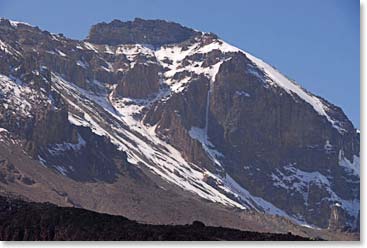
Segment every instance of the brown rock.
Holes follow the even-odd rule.
[[[122,79],[118,84],[115,92],[118,96],[134,98],[144,98],[152,94],[158,92],[160,84],[160,80],[159,73],[161,70],[160,66],[156,64],[142,64],[138,63],[132,68],[126,72]]]
[[[197,34],[197,32],[191,29],[182,26],[176,23],[168,22],[161,20],[144,20],[137,18],[133,21],[121,22],[123,21],[115,20],[109,23],[100,23],[92,26],[87,41],[98,44],[107,44],[111,45],[126,44],[133,44],[137,43],[144,44],[149,44],[155,46],[159,46],[165,44],[176,43],[181,42]]]

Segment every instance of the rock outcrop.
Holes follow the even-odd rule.
[[[160,85],[161,78],[160,80],[161,67],[157,64],[153,64],[137,63],[129,70],[125,73],[121,80],[117,85],[115,93],[120,97],[139,98],[145,98],[153,94],[158,92]]]
[[[176,23],[168,22],[161,20],[145,20],[137,18],[133,21],[121,22],[123,21],[115,20],[109,23],[100,23],[93,26],[92,27],[86,40],[92,43],[99,44],[117,45],[122,44],[147,44],[157,46],[174,43],[179,43],[188,39],[198,34],[198,32],[180,25]]]

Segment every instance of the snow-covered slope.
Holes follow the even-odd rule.
[[[71,82],[67,82],[58,75],[54,75],[55,88],[68,100],[70,105],[78,109],[84,116],[77,116],[72,113],[68,114],[70,122],[76,125],[89,126],[96,134],[109,136],[112,141],[128,154],[129,162],[137,165],[143,164],[168,181],[211,201],[244,209],[248,207],[269,213],[287,217],[302,223],[303,221],[289,215],[263,199],[252,195],[238,184],[228,175],[221,177],[186,161],[178,150],[159,138],[154,131],[156,127],[146,126],[142,121],[134,117],[157,101],[164,101],[167,96],[181,92],[190,81],[191,77],[178,80],[173,79],[175,74],[184,71],[188,71],[198,75],[202,74],[214,81],[222,61],[230,59],[230,57],[225,57],[214,65],[206,67],[202,66],[202,62],[193,61],[187,65],[183,65],[183,61],[192,55],[209,53],[217,49],[224,53],[243,52],[220,40],[203,46],[200,42],[191,44],[184,52],[180,45],[163,47],[157,50],[141,45],[119,45],[115,52],[126,55],[134,64],[134,56],[141,53],[156,57],[159,62],[167,69],[163,76],[163,83],[168,85],[170,89],[163,89],[151,99],[135,99],[115,97],[105,88],[102,93],[91,93],[79,88]],[[312,106],[318,114],[325,116],[340,132],[340,129],[324,110],[328,108],[316,97],[305,91],[299,86],[265,63],[251,55],[245,53],[257,67],[264,71],[270,84],[275,84],[291,94],[295,94]],[[207,127],[196,132],[193,128],[190,133],[193,138],[201,141],[210,158],[220,164],[217,159],[220,155],[209,142],[206,133]],[[216,180],[220,186],[220,191],[207,184],[203,179],[208,175]],[[355,209],[360,202],[346,202],[334,193],[335,201],[342,202],[351,209]],[[316,172],[312,178],[301,176],[302,180],[318,181],[324,179],[323,175]],[[98,111],[106,111],[114,121],[105,120]],[[235,196],[236,201],[229,198],[226,194]],[[326,182],[327,190],[332,191]],[[112,52],[115,48],[108,48]],[[173,63],[166,63],[167,59]],[[201,131],[204,135],[198,135]],[[86,47],[91,47],[90,43]]]
[[[154,131],[155,127],[146,126],[140,121],[135,120],[132,114],[137,114],[142,108],[130,101],[128,105],[124,106],[121,99],[112,99],[106,94],[90,94],[79,88],[71,82],[67,82],[55,74],[52,81],[55,83],[55,89],[67,99],[70,105],[76,108],[82,116],[69,113],[69,119],[72,124],[80,126],[89,126],[97,135],[106,135],[122,150],[127,152],[129,162],[138,165],[144,165],[148,167],[154,172],[166,180],[194,193],[208,200],[241,209],[251,208],[286,217],[293,219],[284,212],[268,202],[258,197],[254,197],[246,190],[242,188],[228,175],[223,178],[186,161],[182,156],[178,150],[157,137]],[[203,180],[208,176],[216,180],[221,185],[219,190],[212,187]],[[103,119],[102,115],[108,114],[114,121]],[[230,199],[226,194],[236,197],[237,201]],[[146,101],[143,106],[149,105],[149,101]],[[136,101],[141,104],[141,101]]]

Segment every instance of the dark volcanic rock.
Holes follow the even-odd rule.
[[[76,208],[58,207],[54,205],[46,203],[35,203],[12,199],[0,196],[0,240],[28,241],[35,240],[55,240],[122,240],[140,241],[167,240],[195,240],[199,241],[210,240],[267,240],[310,241],[310,239],[290,234],[280,234],[249,232],[226,228],[205,226],[204,224],[198,221],[194,221],[192,225],[155,225],[141,224],[123,217],[97,213],[90,211]]]
[[[176,23],[168,22],[161,20],[145,20],[137,18],[133,21],[124,22],[117,20],[115,20],[109,23],[100,23],[92,26],[88,37],[86,40],[93,43],[100,44],[116,45],[121,44],[133,44],[137,43],[142,44],[149,44],[155,46],[159,46],[172,43],[178,43],[188,39],[199,33]]]

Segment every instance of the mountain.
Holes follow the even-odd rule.
[[[80,41],[67,38],[60,34],[53,34],[24,23],[0,19],[0,190],[40,202],[48,201],[61,206],[73,206],[126,217],[137,221],[156,224],[188,224],[195,220],[211,225],[265,232],[291,232],[301,236],[324,235],[325,239],[339,239],[344,231],[359,233],[360,197],[359,154],[359,133],[341,109],[324,99],[309,92],[268,64],[248,53],[230,45],[214,34],[201,32],[174,23],[158,20],[115,21],[93,25],[86,40]]]

